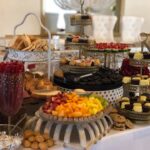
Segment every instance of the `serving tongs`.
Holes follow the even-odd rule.
[[[95,73],[91,73],[78,76],[73,78],[72,81],[75,82],[79,82],[81,79],[92,76],[96,73],[94,72]],[[68,80],[67,78],[64,78],[64,79],[65,84]]]

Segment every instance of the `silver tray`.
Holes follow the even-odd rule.
[[[80,66],[82,67],[78,66],[67,65],[63,65],[59,67],[65,72],[77,73],[78,75],[78,73],[81,74],[79,73],[83,74],[86,73],[84,74],[88,73],[92,73],[98,71],[100,66],[96,66],[84,67]]]
[[[27,62],[43,62],[48,60],[48,52],[46,51],[34,51],[36,50],[32,51],[25,51],[12,49],[8,49],[8,55],[7,57],[12,60]]]
[[[137,121],[150,121],[150,112],[146,113],[142,112],[144,113],[136,112],[132,111],[119,108],[119,106],[117,106],[117,108],[119,112],[120,113],[126,117],[132,120]]]
[[[44,113],[42,109],[42,106],[39,110],[39,116],[45,120],[58,123],[60,122],[61,123],[67,123],[65,124],[71,123],[75,123],[73,124],[80,123],[86,123],[90,122],[95,121],[102,118],[104,115],[103,111],[98,112],[96,115],[94,115],[87,117],[69,117],[71,118],[67,117],[69,118],[65,117],[60,117],[49,114]]]
[[[150,61],[146,60],[142,59],[144,60],[138,60],[130,59],[130,64],[131,66],[140,67],[147,67],[149,65]]]

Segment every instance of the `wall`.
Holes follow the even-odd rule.
[[[13,29],[15,25],[21,22],[25,14],[26,14],[29,12],[33,12],[37,14],[39,17],[41,14],[41,0],[0,0],[0,20],[1,18],[0,25],[0,37],[10,34],[13,34]],[[18,27],[17,33],[19,34],[23,33],[32,34],[40,34],[40,27],[37,21],[34,17],[29,17],[25,23],[24,25],[19,28]]]
[[[123,8],[124,6],[123,14],[129,16],[135,16],[144,17],[145,21],[143,26],[142,31],[146,32],[150,32],[150,18],[149,14],[150,8],[150,0],[120,0],[125,2],[123,2],[124,4]]]

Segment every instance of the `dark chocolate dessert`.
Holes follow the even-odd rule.
[[[80,74],[76,74],[70,73],[68,72],[64,73],[64,78],[59,78],[61,77],[54,76],[54,80],[55,84],[56,84],[62,87],[70,89],[74,89],[79,88],[89,91],[109,90],[113,89],[118,88],[121,86],[122,86],[122,77],[117,71],[106,68],[100,68],[98,72],[91,74],[93,75],[83,78],[79,79],[81,80],[76,81],[74,80],[82,75]]]

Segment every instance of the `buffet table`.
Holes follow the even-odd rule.
[[[148,149],[146,148],[150,146],[150,141],[149,143],[150,137],[150,126],[148,125],[135,125],[135,128],[133,129],[120,132],[112,130],[111,129],[110,133],[96,144],[91,147],[91,150],[111,150],[109,149],[116,150],[143,150]],[[50,149],[51,150],[72,150],[70,149],[64,148],[60,146],[55,146]],[[29,149],[25,149],[23,150],[27,150]]]

